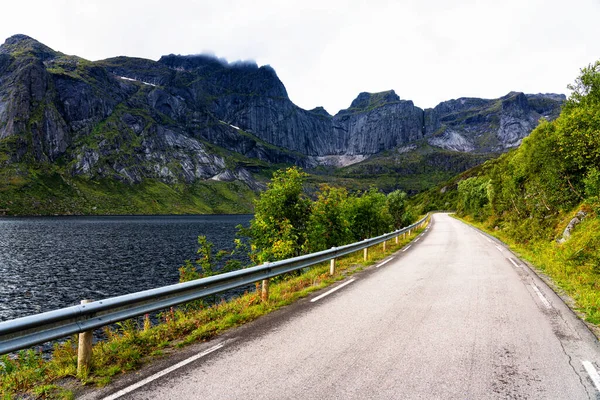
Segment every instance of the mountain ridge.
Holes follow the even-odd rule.
[[[262,187],[261,171],[267,171],[275,165],[298,165],[306,168],[341,167],[362,162],[373,156],[423,143],[435,150],[487,155],[504,151],[518,145],[542,117],[551,119],[557,116],[565,96],[553,94],[527,94],[512,92],[502,98],[489,100],[464,98],[443,102],[431,109],[420,109],[412,101],[401,99],[393,90],[377,93],[361,92],[348,108],[332,116],[323,107],[305,111],[292,102],[273,68],[250,62],[229,62],[206,55],[164,55],[157,61],[123,56],[93,61],[55,51],[26,35],[14,35],[0,45],[0,161],[7,174],[28,177],[31,166],[54,165],[64,174],[92,179],[112,179],[129,184],[138,184],[149,178],[171,184],[213,181],[242,182],[255,191]]]

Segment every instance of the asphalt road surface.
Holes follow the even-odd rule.
[[[600,399],[598,371],[600,364],[600,347],[596,338],[551,290],[512,254],[493,240],[445,214],[436,214],[429,229],[406,250],[396,253],[390,261],[339,283],[345,285],[333,293],[312,302],[329,289],[315,293],[308,298],[215,340],[187,350],[190,358],[174,360],[185,365],[169,372],[167,361],[111,388],[93,394],[88,397],[140,399],[513,399]],[[154,374],[137,387],[129,385]]]

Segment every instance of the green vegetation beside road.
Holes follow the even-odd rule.
[[[350,193],[344,188],[322,185],[315,195],[316,199],[312,201],[305,193],[305,183],[308,175],[296,167],[275,172],[267,190],[261,194],[255,205],[255,213],[248,229],[241,232],[250,239],[251,247],[250,257],[257,263],[274,261],[347,244],[383,234],[410,224],[414,218],[406,209],[406,194],[398,191],[385,195],[373,187],[367,191]]]

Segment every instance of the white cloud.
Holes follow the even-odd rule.
[[[389,1],[328,1],[324,0],[282,1],[257,0],[252,2],[239,0],[163,1],[70,0],[52,1],[21,0],[3,5],[3,23],[0,27],[0,39],[16,33],[27,34],[57,50],[91,59],[99,59],[122,55],[157,59],[165,53],[194,54],[209,51],[230,61],[251,59],[273,66],[284,83],[292,100],[305,109],[321,105],[332,113],[348,106],[359,92],[393,89],[404,99],[410,99],[422,107],[431,107],[444,100],[466,96],[497,97],[514,90],[529,92],[565,92],[567,84],[574,80],[580,69],[600,56],[600,3],[596,0],[537,0],[471,1],[451,2],[441,0]]]

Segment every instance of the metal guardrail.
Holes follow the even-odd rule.
[[[187,282],[157,288],[64,308],[7,321],[0,322],[0,355],[8,353],[74,334],[85,332],[121,321],[202,298],[304,268],[367,248],[393,238],[415,228],[426,221],[428,214],[423,218],[410,226],[377,237],[331,249],[274,262]]]

